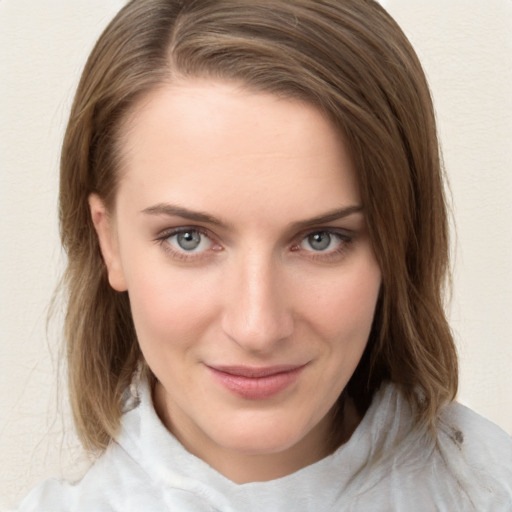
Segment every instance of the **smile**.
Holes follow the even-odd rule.
[[[260,400],[272,397],[283,391],[294,383],[302,371],[307,366],[306,365],[284,365],[269,367],[263,367],[259,368],[242,366],[217,366],[215,367],[207,366],[215,380],[228,390],[233,393],[245,399],[252,400]]]

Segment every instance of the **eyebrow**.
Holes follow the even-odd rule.
[[[229,225],[212,216],[204,212],[196,211],[167,203],[160,203],[142,210],[142,213],[153,215],[177,216],[188,220],[211,224],[223,228],[227,228]]]
[[[335,221],[351,215],[357,213],[363,212],[363,205],[352,205],[345,207],[341,208],[332,210],[326,213],[316,217],[302,221],[295,222],[291,225],[293,229],[298,230],[310,227]]]
[[[204,212],[192,210],[176,205],[165,203],[160,203],[142,210],[142,213],[150,215],[156,215],[177,216],[189,220],[199,222],[206,223],[223,228],[228,228],[230,225]],[[335,209],[316,217],[309,219],[295,222],[291,224],[291,229],[299,230],[321,224],[332,222],[362,211],[363,209],[362,205],[351,205],[351,206]]]

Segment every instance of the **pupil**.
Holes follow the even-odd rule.
[[[308,239],[310,246],[314,249],[319,251],[326,249],[330,245],[331,239],[330,235],[325,232],[320,232],[309,236]]]
[[[177,239],[178,245],[184,250],[190,251],[195,249],[199,246],[200,242],[200,237],[199,233],[195,232],[186,232],[178,234]]]

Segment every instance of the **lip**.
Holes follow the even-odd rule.
[[[307,365],[279,365],[267,367],[233,366],[207,366],[215,380],[225,387],[229,391],[245,399],[252,400],[261,400],[272,397],[280,393],[293,384]]]

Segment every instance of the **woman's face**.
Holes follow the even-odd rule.
[[[128,291],[136,330],[144,357],[158,380],[154,395],[156,410],[169,429],[191,451],[234,480],[262,479],[248,474],[246,478],[230,468],[249,457],[254,468],[263,460],[273,460],[274,477],[308,464],[324,456],[332,408],[358,364],[369,335],[381,281],[380,272],[372,250],[352,162],[339,134],[320,112],[310,105],[268,94],[251,92],[228,82],[190,81],[161,88],[142,101],[124,129],[122,175],[114,212],[108,217],[100,200],[93,195],[89,201],[113,288]]]

